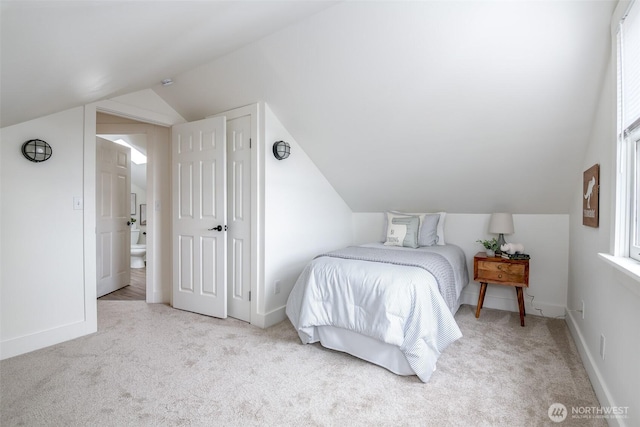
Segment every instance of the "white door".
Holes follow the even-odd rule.
[[[130,149],[101,138],[97,138],[97,157],[96,197],[97,227],[96,231],[97,251],[97,298],[128,285],[130,281],[130,231],[129,227],[130,211]]]
[[[173,306],[176,308],[222,318],[227,317],[226,254],[226,217],[227,213],[226,198],[226,146],[225,117],[218,117],[174,126],[172,130],[172,173],[173,245]]]
[[[251,236],[250,217],[251,211],[250,200],[251,154],[250,148],[251,125],[251,116],[247,115],[233,119],[227,121],[227,137],[228,197],[228,223],[229,227],[228,246],[228,315],[244,321],[250,322],[251,318],[250,287],[251,280],[250,249]]]

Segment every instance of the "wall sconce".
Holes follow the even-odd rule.
[[[290,144],[284,141],[278,141],[273,144],[273,153],[276,159],[281,160],[288,158],[290,154]]]
[[[489,224],[489,233],[499,234],[498,243],[500,247],[505,244],[504,234],[514,234],[514,229],[513,218],[511,213],[492,213]],[[501,250],[496,251],[497,254],[501,253]]]
[[[52,149],[50,145],[46,142],[42,140],[38,139],[33,139],[23,143],[21,151],[25,158],[33,162],[42,162],[47,160],[51,157],[52,153]]]

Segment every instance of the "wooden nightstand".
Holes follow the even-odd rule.
[[[491,283],[515,287],[517,295],[521,322],[521,326],[525,326],[524,320],[525,314],[524,300],[522,287],[529,287],[529,260],[513,260],[500,257],[489,257],[483,252],[479,252],[474,257],[474,280],[480,282],[481,286],[476,313],[476,318],[478,318],[483,305],[487,284]]]

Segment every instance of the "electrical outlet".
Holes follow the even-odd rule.
[[[606,340],[604,335],[601,335],[600,340],[600,354],[602,359],[604,360],[605,358],[605,346]]]
[[[585,319],[585,305],[584,300],[581,300],[582,304],[581,312],[582,314],[582,319]]]
[[[278,281],[275,281],[274,288],[274,294],[279,294],[281,291],[281,283],[278,279]]]

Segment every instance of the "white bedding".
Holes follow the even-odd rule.
[[[321,256],[309,263],[299,277],[289,297],[286,312],[304,344],[320,341],[319,327],[330,326],[355,332],[398,348],[415,374],[424,382],[428,381],[436,366],[436,362],[442,351],[450,344],[462,336],[453,316],[459,305],[448,307],[439,291],[438,283],[432,274],[420,267]],[[466,264],[463,259],[464,274],[455,273],[456,278],[464,283],[454,283],[457,297],[467,281]]]

